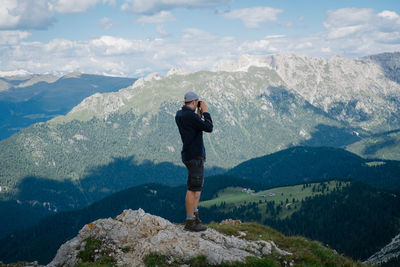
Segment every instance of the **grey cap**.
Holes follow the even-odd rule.
[[[185,92],[184,98],[184,102],[190,102],[194,100],[199,99],[198,95],[195,93],[191,91],[190,91],[186,93]]]

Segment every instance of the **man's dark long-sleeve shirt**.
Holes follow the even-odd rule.
[[[175,118],[175,120],[179,130],[183,144],[182,152],[181,153],[183,162],[191,160],[201,156],[205,158],[206,155],[203,140],[203,131],[208,132],[212,132],[213,126],[211,115],[207,112],[203,113],[204,121],[191,109],[185,106],[183,106],[181,110],[177,111]]]

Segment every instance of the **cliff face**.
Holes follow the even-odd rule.
[[[204,232],[194,233],[183,230],[183,225],[176,225],[160,217],[149,214],[140,209],[138,210],[126,210],[115,219],[101,219],[84,226],[76,237],[62,245],[54,259],[46,266],[75,266],[84,261],[89,261],[102,263],[106,262],[122,266],[144,266],[144,259],[151,253],[165,256],[168,262],[177,262],[184,263],[201,255],[205,257],[208,264],[216,264],[238,262],[244,262],[248,256],[259,257],[273,253],[280,255],[290,255],[291,253],[278,248],[273,241],[251,241],[237,237],[224,235],[211,228]]]
[[[395,261],[399,262],[400,252],[400,234],[399,234],[393,238],[391,242],[373,255],[365,262],[366,264],[375,265],[382,265],[388,262]],[[393,265],[388,265],[391,266],[395,266]]]

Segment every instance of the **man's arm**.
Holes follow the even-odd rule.
[[[195,119],[194,122],[196,129],[207,132],[212,132],[213,128],[213,123],[211,117],[211,116],[207,111],[207,105],[203,100],[200,104],[201,115],[202,114],[204,118],[204,120],[201,119],[199,115],[198,117],[195,113],[194,115]]]

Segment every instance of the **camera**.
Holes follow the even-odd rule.
[[[200,108],[201,101],[198,101],[198,103],[197,107]]]

